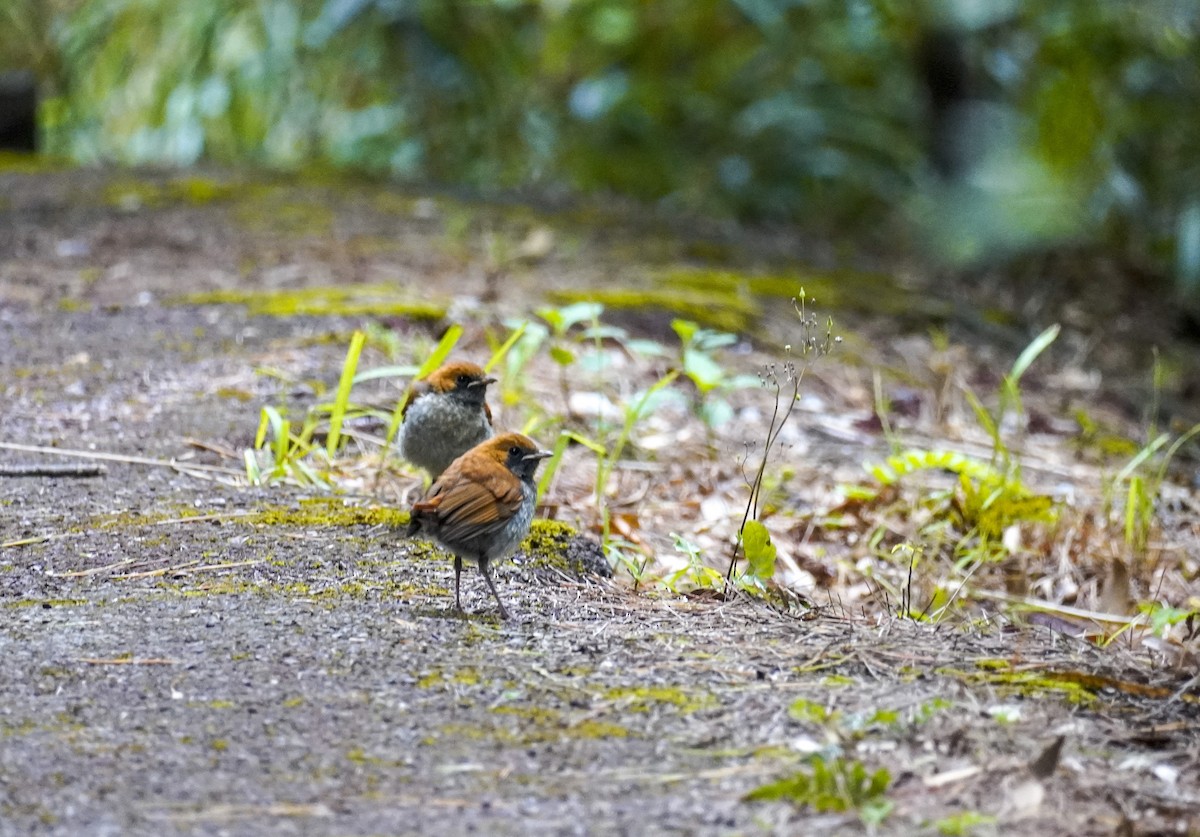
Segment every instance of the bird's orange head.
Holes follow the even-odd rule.
[[[493,377],[489,377],[481,367],[473,363],[462,361],[452,361],[443,365],[427,376],[425,380],[432,391],[444,393],[457,392],[476,395],[478,400],[482,401],[487,386],[497,380]]]

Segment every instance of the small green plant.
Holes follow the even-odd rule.
[[[345,359],[334,400],[312,405],[296,425],[279,409],[267,405],[262,408],[253,449],[244,451],[243,458],[248,481],[257,485],[285,481],[327,489],[331,488],[330,471],[344,436],[342,430],[347,419],[376,412],[366,408],[357,408],[350,403],[350,395],[357,367],[366,339],[365,333],[355,331]],[[324,445],[318,444],[318,436],[324,432]]]
[[[624,343],[639,343],[644,341],[629,341],[624,330],[601,322],[604,306],[598,303],[580,302],[558,307],[544,307],[535,312],[540,321],[511,321],[506,324],[521,335],[507,353],[499,388],[500,398],[507,406],[527,401],[523,384],[525,368],[544,348],[559,371],[559,386],[565,408],[569,409],[569,398],[573,383],[571,370],[599,373],[607,362],[602,351],[604,340],[611,339]]]
[[[823,703],[802,698],[795,701],[789,706],[788,713],[791,718],[802,723],[824,727],[832,739],[838,742],[841,747],[864,738],[873,731],[904,731],[926,723],[939,712],[950,707],[951,703],[944,699],[936,698],[905,710],[879,707],[867,712],[846,715]]]
[[[1164,484],[1170,463],[1181,447],[1200,433],[1200,423],[1173,439],[1170,433],[1155,434],[1150,442],[1140,449],[1121,470],[1105,483],[1105,517],[1111,517],[1115,506],[1119,507],[1123,541],[1132,559],[1140,562],[1146,555],[1155,520],[1155,505]]]
[[[882,488],[893,488],[921,472],[950,475],[949,485],[924,489],[915,505],[921,522],[912,542],[885,548],[883,527],[878,528],[867,541],[876,554],[890,560],[897,558],[907,559],[908,579],[903,589],[889,588],[899,597],[901,614],[909,619],[940,618],[963,590],[968,579],[980,565],[1002,561],[1011,555],[1004,534],[1015,525],[1056,523],[1059,507],[1051,496],[1034,491],[1024,483],[1019,464],[1004,435],[1011,417],[1024,413],[1019,382],[1035,360],[1051,344],[1060,331],[1056,325],[1044,330],[1021,352],[998,389],[996,408],[989,410],[971,391],[964,392],[980,427],[988,434],[993,449],[987,462],[951,450],[900,449],[880,463],[865,463],[866,469]],[[962,578],[957,590],[950,592],[939,584],[923,609],[917,610],[912,600],[912,579],[919,559],[947,557]],[[884,587],[889,587],[888,581],[876,579]]]
[[[248,482],[253,485],[265,485],[288,480],[301,485],[310,485],[326,489],[330,485],[324,475],[304,461],[312,453],[320,449],[312,440],[320,424],[311,409],[304,417],[299,428],[293,432],[292,422],[277,409],[268,405],[260,410],[260,420],[253,448],[242,451]]]
[[[326,439],[326,453],[331,460],[337,452],[341,438],[342,427],[350,407],[349,399],[356,371],[366,339],[365,333],[357,330],[352,337],[340,378],[334,401],[329,411],[329,429]]]
[[[549,356],[559,369],[559,385],[564,405],[569,405],[571,382],[568,374],[570,369],[581,363],[580,345],[587,341],[591,341],[593,352],[586,356],[593,366],[602,362],[601,343],[605,332],[599,321],[605,307],[599,303],[579,302],[557,308],[547,307],[538,310],[537,314],[549,327]]]
[[[638,590],[646,578],[646,571],[650,561],[650,556],[641,551],[638,545],[622,537],[610,535],[607,542],[602,545],[605,556],[612,567],[622,567],[628,572],[634,583],[634,591]]]
[[[603,457],[607,453],[603,446],[576,432],[564,429],[559,431],[559,435],[552,449],[552,453],[542,470],[538,485],[538,498],[539,502],[543,499],[553,481],[567,448],[573,443],[581,444],[589,449],[599,457]]]
[[[997,821],[997,817],[973,811],[964,811],[937,820],[934,824],[939,833],[948,837],[970,837],[978,828],[993,826]]]
[[[748,388],[758,384],[758,379],[749,375],[732,375],[715,359],[715,353],[721,349],[735,344],[739,338],[735,334],[702,328],[696,322],[676,318],[671,325],[681,342],[680,353],[680,367],[684,375],[693,385],[695,389],[691,402],[692,410],[703,422],[711,437],[712,432],[733,417],[733,409],[726,396],[735,390]]]
[[[700,548],[677,533],[670,533],[676,551],[687,557],[686,564],[663,580],[663,584],[670,590],[677,593],[698,589],[704,589],[720,591],[724,589],[725,580],[721,573],[706,564]]]
[[[1160,637],[1165,637],[1169,630],[1176,625],[1184,623],[1188,626],[1188,635],[1194,635],[1196,628],[1194,624],[1200,611],[1192,609],[1182,609],[1156,603],[1141,605],[1140,610],[1148,616],[1152,633]]]
[[[1021,482],[1019,472],[1015,467],[1003,470],[953,451],[912,449],[889,457],[882,463],[866,465],[868,471],[882,486],[895,486],[905,477],[920,471],[940,471],[957,476],[957,484],[951,489],[929,493],[927,505],[958,520],[965,529],[977,531],[986,546],[995,544],[1010,525],[1025,522],[1051,523],[1055,520],[1054,498],[1035,493]]]
[[[505,354],[497,390],[501,403],[507,406],[514,406],[527,401],[524,385],[525,372],[528,365],[539,352],[549,336],[549,329],[541,323],[521,320],[506,320],[504,324],[513,334],[519,332],[519,337]],[[501,346],[500,340],[489,335],[489,341],[495,351]]]
[[[1002,436],[1006,418],[1012,412],[1018,419],[1024,414],[1020,390],[1020,381],[1031,365],[1054,341],[1060,333],[1060,326],[1056,323],[1042,331],[1020,354],[1009,371],[1003,378],[999,388],[996,411],[988,411],[970,390],[965,390],[965,394],[983,428],[988,432],[993,444],[993,464],[1010,463],[1012,459],[1011,453]],[[1019,420],[1017,426],[1021,427]]]
[[[891,774],[884,767],[870,772],[861,762],[837,757],[812,756],[808,768],[799,770],[792,775],[757,788],[745,796],[746,801],[787,801],[821,813],[854,811],[867,824],[877,824],[887,817],[893,804],[884,797],[891,782]]]
[[[624,406],[622,426],[615,442],[605,448],[605,453],[598,458],[594,488],[594,493],[601,517],[602,544],[607,544],[611,533],[611,515],[607,500],[609,480],[627,445],[631,440],[635,427],[644,416],[652,409],[664,390],[672,384],[679,374],[678,370],[669,370],[649,387]]]
[[[837,722],[840,717],[840,713],[825,704],[801,698],[793,702],[789,708],[788,713],[791,718],[799,722],[819,725],[827,725]]]
[[[841,339],[833,336],[833,319],[828,317],[823,330],[815,315],[807,309],[807,299],[803,289],[792,302],[800,321],[803,337],[798,354],[800,362],[791,359],[792,346],[784,346],[789,359],[781,365],[770,364],[761,377],[761,386],[773,392],[774,404],[757,467],[747,481],[749,491],[743,515],[731,553],[726,578],[732,581],[740,552],[747,560],[748,566],[743,574],[764,584],[773,574],[777,550],[760,518],[762,494],[768,462],[783,429],[792,415],[798,402],[803,377],[812,363],[829,353]]]

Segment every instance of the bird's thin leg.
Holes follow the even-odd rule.
[[[456,609],[462,613],[462,608],[460,598],[460,582],[462,570],[462,558],[456,554],[454,557],[455,581],[455,599]]]
[[[488,568],[488,560],[479,560],[479,566],[480,570],[489,588],[499,607],[501,618],[508,619],[509,615],[505,608],[503,603],[500,598],[494,584]]]

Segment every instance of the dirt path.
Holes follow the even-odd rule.
[[[289,223],[302,226],[324,211],[317,231],[243,230],[229,208],[117,183],[116,176],[7,175],[6,260],[0,264],[0,441],[180,460],[185,469],[111,462],[97,478],[0,478],[0,834],[388,834],[913,833],[1146,834],[1200,831],[1200,782],[1195,685],[1141,648],[1105,648],[996,617],[965,627],[868,620],[830,606],[814,617],[782,615],[751,601],[727,603],[640,593],[613,582],[564,580],[505,563],[497,581],[516,618],[498,623],[475,576],[465,577],[469,618],[450,611],[451,563],[404,541],[384,523],[326,524],[344,505],[288,489],[238,489],[188,465],[230,466],[188,439],[238,450],[251,444],[259,405],[287,387],[250,369],[284,364],[301,379],[336,380],[349,317],[260,318],[237,306],[165,305],[171,295],[238,284],[313,283],[344,268],[358,280],[423,273],[479,281],[419,218],[407,225],[364,209],[369,197],[350,193],[336,209],[298,209]],[[756,787],[811,770],[813,752],[847,769],[808,806],[743,799]],[[888,771],[886,792],[855,796],[845,784],[855,764]],[[405,256],[365,256],[367,229],[385,229]],[[0,464],[44,462],[49,458],[6,450]],[[85,199],[123,190],[141,204]],[[535,271],[513,279],[516,288],[549,283]],[[263,260],[243,278],[239,262],[252,252]]]

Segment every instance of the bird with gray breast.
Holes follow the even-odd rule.
[[[398,444],[400,453],[407,461],[427,471],[434,480],[459,456],[494,435],[491,412],[486,400],[486,388],[496,380],[474,363],[454,361],[445,364],[416,383],[402,408],[403,421],[399,433]]]

